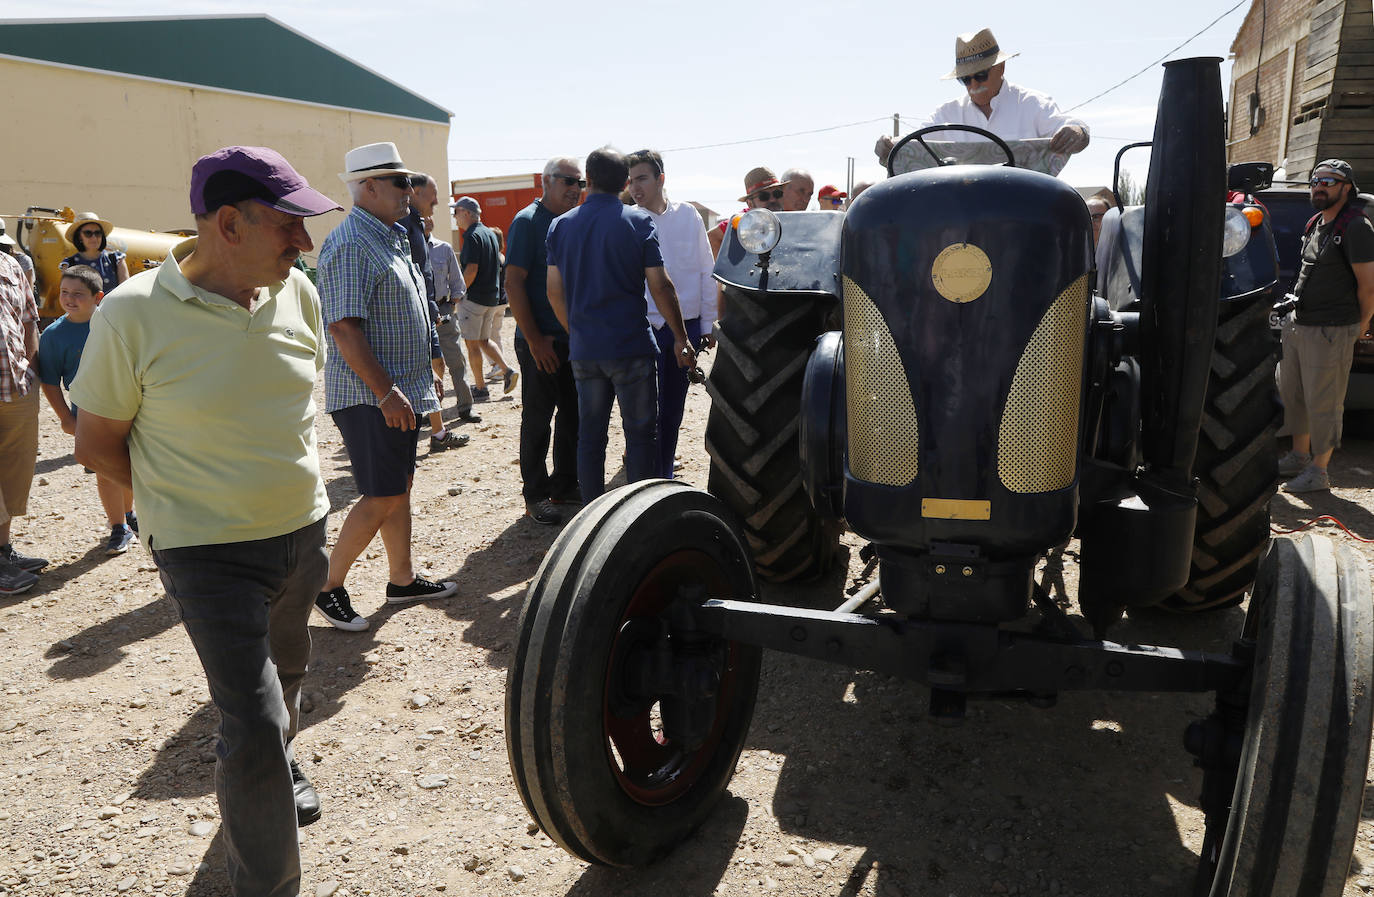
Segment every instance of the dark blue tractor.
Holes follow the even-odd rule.
[[[728,290],[707,436],[730,470],[713,469],[710,493],[673,481],[643,481],[612,491],[586,507],[558,537],[528,590],[508,681],[506,727],[511,768],[524,803],[543,831],[585,861],[626,866],[648,863],[672,849],[710,814],[731,779],[753,715],[762,647],[892,675],[927,687],[932,718],[958,720],[971,698],[1016,696],[1049,707],[1061,691],[1086,690],[1215,693],[1215,711],[1187,727],[1184,744],[1202,770],[1206,831],[1195,894],[1333,897],[1342,893],[1360,814],[1371,732],[1374,611],[1364,561],[1321,536],[1262,540],[1235,595],[1251,592],[1243,629],[1224,654],[1109,642],[1105,637],[1124,611],[1171,601],[1195,580],[1199,439],[1215,403],[1217,361],[1218,327],[1265,330],[1272,279],[1272,243],[1257,243],[1271,271],[1228,285],[1229,234],[1219,60],[1183,60],[1166,65],[1138,249],[1136,295],[1116,309],[1098,290],[1090,216],[1077,192],[1052,176],[1009,165],[952,165],[918,133],[910,140],[938,164],[892,177],[865,192],[847,213],[750,213],[733,225],[715,271]],[[843,526],[871,544],[880,587],[827,612],[760,598],[756,566],[777,579],[815,574]],[[1079,620],[1069,616],[1034,581],[1037,562],[1076,535],[1080,541]],[[1257,499],[1266,523],[1273,439],[1255,442],[1267,479]],[[784,537],[756,525],[780,509],[796,524]],[[1219,312],[1218,295],[1249,299]]]

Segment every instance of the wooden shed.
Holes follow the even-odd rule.
[[[1230,98],[1228,162],[1266,160],[1284,168],[1289,179],[1305,179],[1316,162],[1332,156],[1350,161],[1358,178],[1374,179],[1374,15],[1369,0],[1254,0],[1230,48],[1233,60]]]

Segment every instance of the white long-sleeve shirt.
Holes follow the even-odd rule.
[[[644,208],[654,221],[666,272],[676,287],[683,321],[701,318],[706,331],[716,319],[716,286],[712,274],[714,262],[702,219],[692,204],[668,200],[666,210],[660,215]],[[646,287],[645,295],[651,324],[656,330],[666,323]]]
[[[1004,81],[1001,90],[990,100],[991,116],[985,116],[966,94],[936,108],[928,120],[922,123],[921,127],[937,124],[961,124],[975,126],[991,132],[1005,140],[1015,140],[1050,137],[1063,125],[1075,125],[1088,130],[1085,121],[1061,111],[1053,99],[1045,94]],[[951,131],[931,136],[935,140],[957,142],[987,139],[971,133]]]

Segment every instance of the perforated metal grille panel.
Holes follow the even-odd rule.
[[[843,280],[845,335],[844,346],[848,411],[848,447],[850,472],[858,479],[883,485],[904,486],[914,481],[918,472],[918,425],[907,376],[890,331],[876,306],[857,284],[845,276]]]
[[[998,450],[998,474],[1005,488],[1016,493],[1040,493],[1064,488],[1071,484],[1075,472],[1083,356],[1089,294],[1087,273],[1070,284],[1054,301],[1041,320],[1020,358],[1000,423]]]

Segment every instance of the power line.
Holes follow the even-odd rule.
[[[1071,112],[1099,99],[1114,91],[1147,72],[1190,43],[1240,7],[1247,4],[1251,0],[1239,0],[1239,1],[1182,43],[1171,50],[1158,59],[1150,63],[1139,71],[1100,93],[1064,111]]]
[[[890,115],[832,126],[767,136],[708,144],[667,148],[660,151],[666,153],[683,152],[763,142],[792,137],[821,133],[880,122],[889,121]],[[449,162],[480,163],[505,162],[545,162],[546,158],[526,157],[471,159],[449,158]]]

